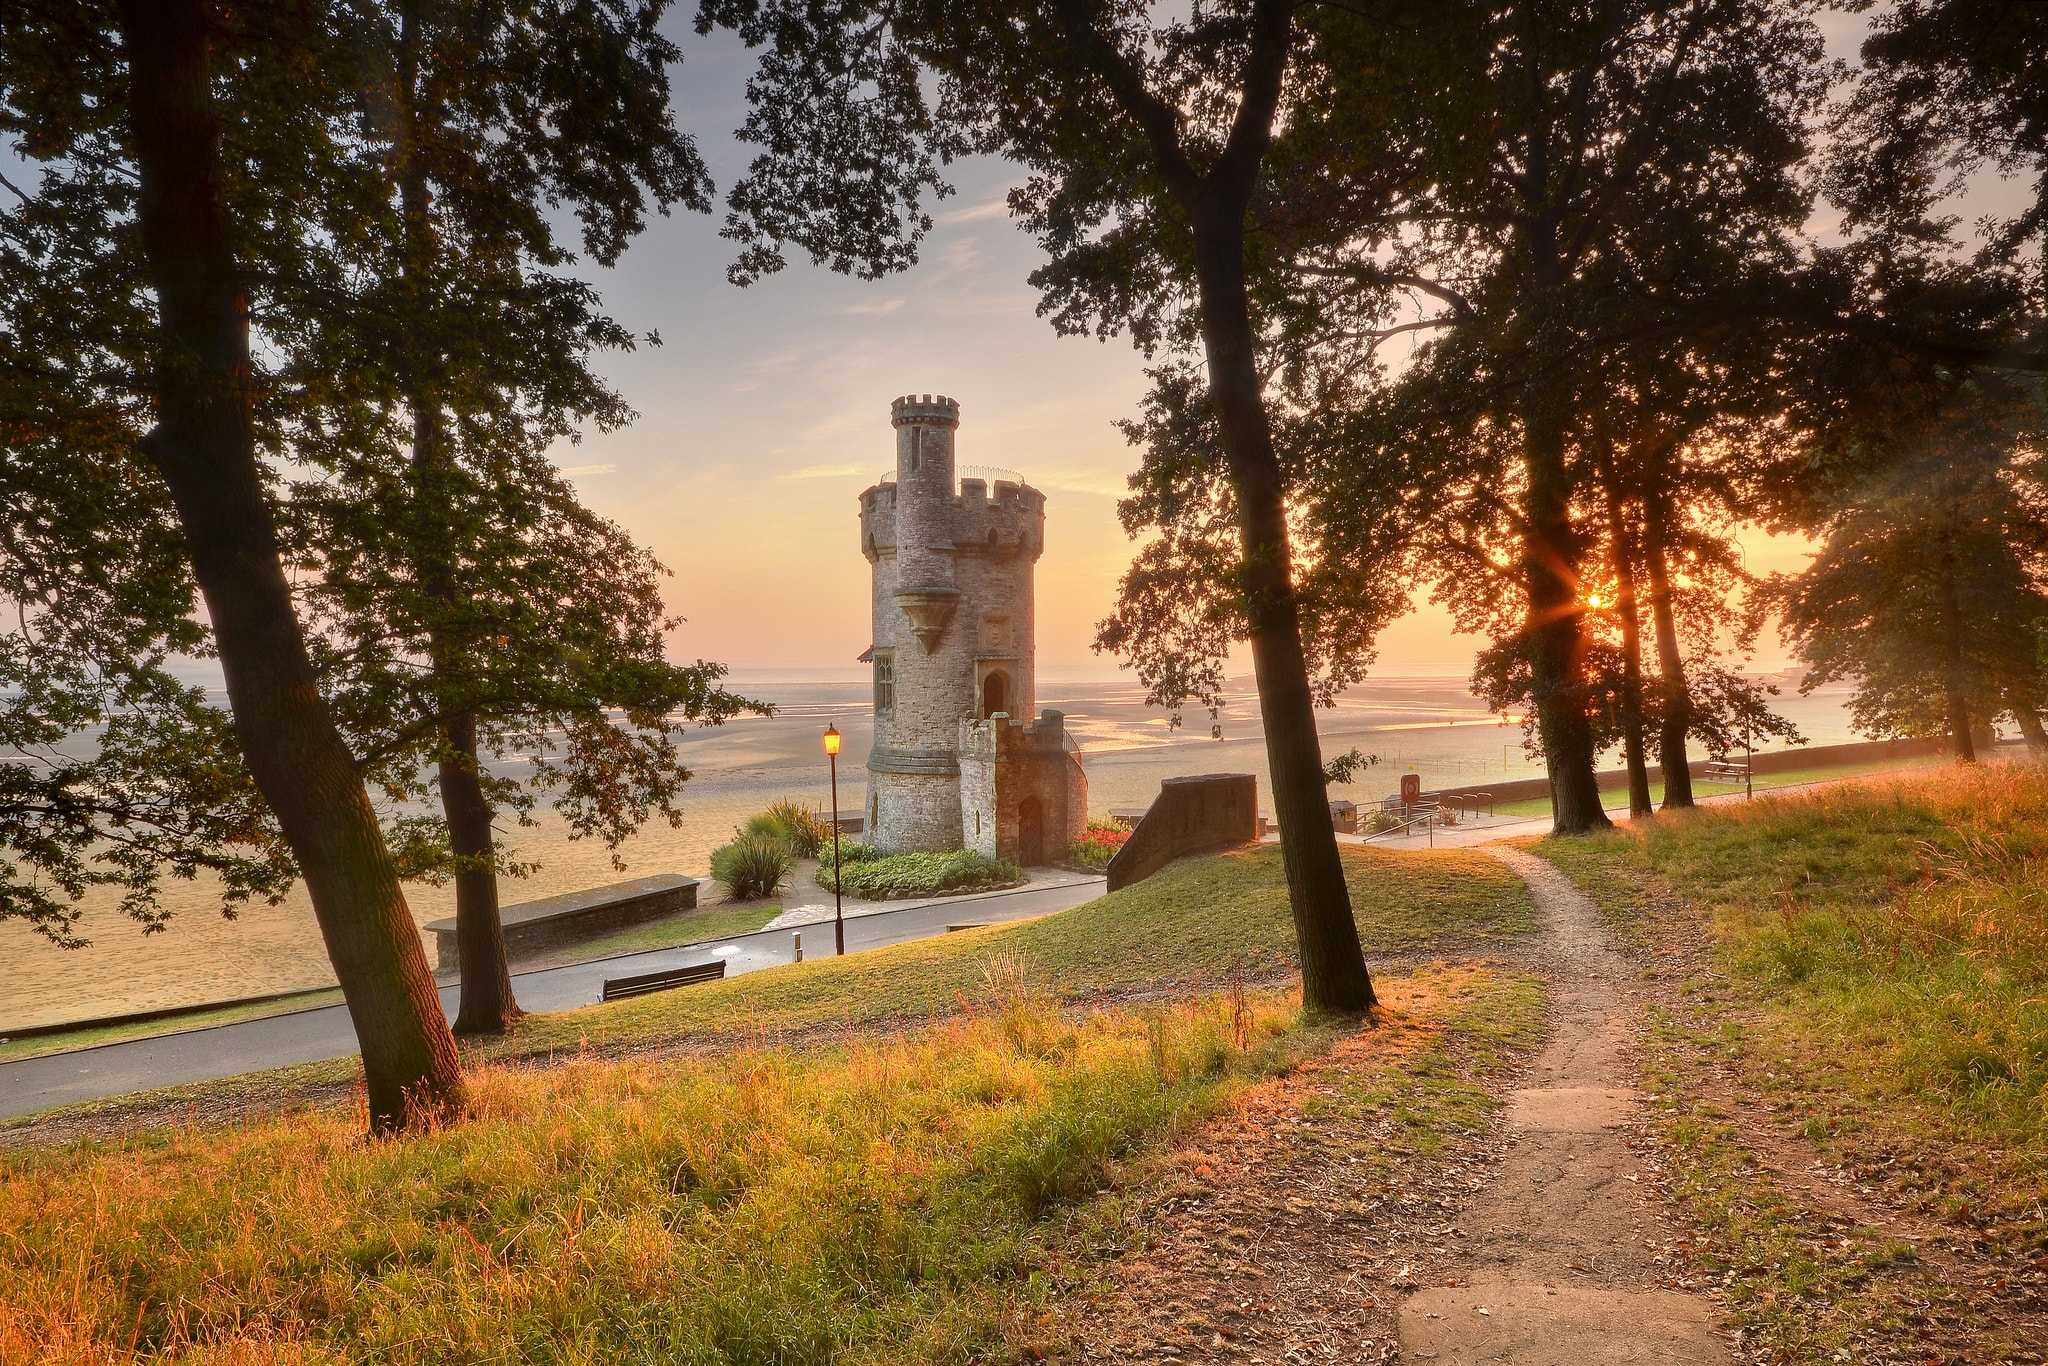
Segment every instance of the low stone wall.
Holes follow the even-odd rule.
[[[1843,766],[1948,753],[1950,744],[1944,739],[1896,739],[1790,749],[1754,754],[1751,767],[1754,774],[1792,771],[1812,767]],[[1549,780],[1536,778],[1437,790],[1427,794],[1447,804],[1484,809],[1487,797],[1500,804],[1550,796]],[[1626,788],[1627,769],[1609,769],[1597,774],[1602,789]],[[1688,759],[1694,781],[1706,781],[1705,768],[1716,760],[1705,757]],[[1653,783],[1662,779],[1662,767],[1654,764],[1648,766],[1648,777]]]
[[[1107,868],[1108,890],[1112,892],[1148,877],[1175,859],[1253,842],[1258,839],[1257,780],[1252,774],[1216,774],[1164,779],[1159,795]]]
[[[611,930],[697,907],[699,879],[676,874],[663,874],[562,894],[500,909],[508,954],[513,956],[546,948],[573,944]],[[456,920],[452,917],[429,922],[425,928],[436,936],[438,970],[451,972],[460,968]]]

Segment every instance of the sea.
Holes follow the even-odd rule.
[[[597,840],[575,839],[543,804],[535,828],[508,824],[501,834],[513,857],[538,869],[501,891],[506,904],[656,873],[706,874],[709,853],[746,818],[785,796],[829,810],[833,797],[820,734],[833,724],[845,735],[838,770],[838,807],[851,816],[865,810],[865,761],[873,730],[867,670],[735,670],[727,685],[775,710],[687,732],[680,743],[692,775],[682,795],[682,823],[651,822],[613,853]],[[165,900],[176,913],[161,933],[145,935],[104,897],[87,903],[81,929],[90,946],[60,950],[17,921],[0,922],[0,1037],[15,1029],[328,985],[334,980],[303,888],[276,905],[244,906],[234,919],[223,918],[213,888],[202,881],[170,885]],[[1263,736],[1250,678],[1230,679],[1231,704],[1214,719],[1198,710],[1176,728],[1164,711],[1148,706],[1137,681],[1098,670],[1040,671],[1037,706],[1063,711],[1087,768],[1093,812],[1147,806],[1166,777],[1217,772],[1253,772],[1268,811]],[[1398,789],[1400,774],[1418,773],[1427,789],[1541,776],[1541,763],[1525,751],[1519,721],[1496,714],[1458,678],[1375,678],[1344,693],[1318,720],[1326,757],[1356,748],[1378,760],[1332,796],[1374,802]],[[1852,741],[1842,689],[1822,689],[1804,697],[1788,686],[1777,703],[1813,745]],[[406,888],[410,910],[419,925],[452,914],[452,888],[415,884]],[[496,766],[513,775],[531,763],[528,756],[511,756]]]

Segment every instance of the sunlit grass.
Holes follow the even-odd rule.
[[[1535,847],[1572,875],[1620,926],[1652,948],[1690,923],[1708,929],[1710,950],[1684,998],[1653,1011],[1648,1068],[1675,1153],[1674,1184],[1707,1229],[1738,1307],[1788,1360],[1843,1350],[1856,1332],[1887,1333],[1898,1315],[1964,1313],[1960,1307],[1925,1309],[1931,1287],[1881,1228],[1840,1237],[1801,1222],[1799,1197],[1760,1171],[1745,1149],[1745,1126],[1780,1127],[1935,1219],[1959,1225],[2023,1258],[2048,1253],[2048,764],[2012,763],[1937,771],[1671,816],[1593,839],[1550,839]]]
[[[1041,1312],[1087,1237],[1088,1221],[1062,1216],[1102,1197],[1131,1157],[1160,1148],[1251,1084],[1331,1042],[1330,1028],[1302,1026],[1290,994],[1229,992],[1152,1006],[1063,1011],[1029,959],[983,950],[978,988],[961,1015],[916,1031],[822,1050],[746,1049],[713,1058],[574,1062],[551,1069],[484,1068],[473,1075],[474,1115],[442,1131],[370,1144],[357,1115],[335,1110],[242,1126],[163,1131],[113,1143],[0,1156],[0,1360],[394,1361],[918,1362],[1012,1355],[1046,1331]],[[1526,978],[1455,968],[1386,981],[1391,1017],[1358,1104],[1411,1106],[1410,1085],[1446,1092],[1444,1037],[1471,1035],[1483,1050],[1534,1028],[1539,997]],[[1457,1120],[1476,1123],[1484,1105],[1458,1092]]]
[[[1943,754],[1845,764],[1821,765],[1754,774],[1751,786],[1757,792],[1863,776],[1912,771],[1950,763]],[[1548,796],[1503,803],[1494,808],[1495,815],[1546,816],[1553,810]],[[1604,803],[1610,808],[1627,807],[1628,789],[1626,777],[1602,778],[1601,790]],[[1731,795],[1745,791],[1745,784],[1696,779],[1692,787],[1696,798]],[[1660,777],[1649,784],[1652,803],[1661,803],[1665,797],[1663,783]]]

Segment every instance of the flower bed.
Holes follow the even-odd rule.
[[[1118,852],[1131,837],[1132,829],[1117,819],[1092,817],[1082,836],[1069,844],[1067,859],[1071,865],[1095,871],[1105,870]]]

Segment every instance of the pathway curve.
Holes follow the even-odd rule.
[[[1467,1259],[1444,1283],[1419,1289],[1400,1308],[1399,1331],[1406,1359],[1444,1363],[1514,1362],[1521,1366],[1703,1366],[1733,1360],[1714,1329],[1720,1312],[1707,1297],[1658,1287],[1659,1271],[1649,1250],[1665,1217],[1644,1165],[1630,1148],[1624,1127],[1637,1098],[1628,1081],[1629,1013],[1624,988],[1632,976],[1628,963],[1613,949],[1594,905],[1549,862],[1516,849],[1492,845],[1485,850],[1511,867],[1528,884],[1545,924],[1538,950],[1552,984],[1553,1034],[1533,1063],[1527,1086],[1510,1095],[1506,1118],[1508,1142],[1499,1176],[1461,1219],[1471,1234]]]

